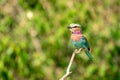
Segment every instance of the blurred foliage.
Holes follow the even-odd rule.
[[[66,27],[71,23],[78,23],[82,25],[83,32],[87,37],[90,43],[92,50],[92,54],[95,60],[94,63],[88,63],[88,59],[84,53],[77,55],[72,66],[73,74],[69,78],[69,80],[120,80],[120,23],[120,0],[0,0],[0,80],[58,80],[65,72],[72,53],[74,49],[70,42],[70,33]]]

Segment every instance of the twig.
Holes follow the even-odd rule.
[[[69,64],[67,68],[66,73],[60,80],[64,80],[73,72],[70,72],[70,69],[74,59],[76,54],[81,53],[79,52],[83,49],[81,47],[79,50],[75,49],[70,60]]]

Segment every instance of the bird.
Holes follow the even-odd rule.
[[[90,47],[87,39],[83,33],[82,32],[81,25],[73,23],[69,25],[68,28],[70,30],[71,34],[70,38],[73,46],[78,49],[82,48],[82,50],[83,48],[90,61],[93,61],[93,58],[90,52]]]

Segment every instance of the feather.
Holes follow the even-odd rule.
[[[91,49],[88,43],[88,38],[87,40],[86,35],[83,35],[88,45],[88,49],[87,47],[88,51],[92,52],[91,51]]]
[[[94,60],[93,59],[89,51],[87,50],[85,50],[86,55],[87,55],[90,60]]]

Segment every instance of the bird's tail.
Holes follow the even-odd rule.
[[[87,50],[85,50],[85,52],[88,57],[92,62],[93,59],[91,53]]]

